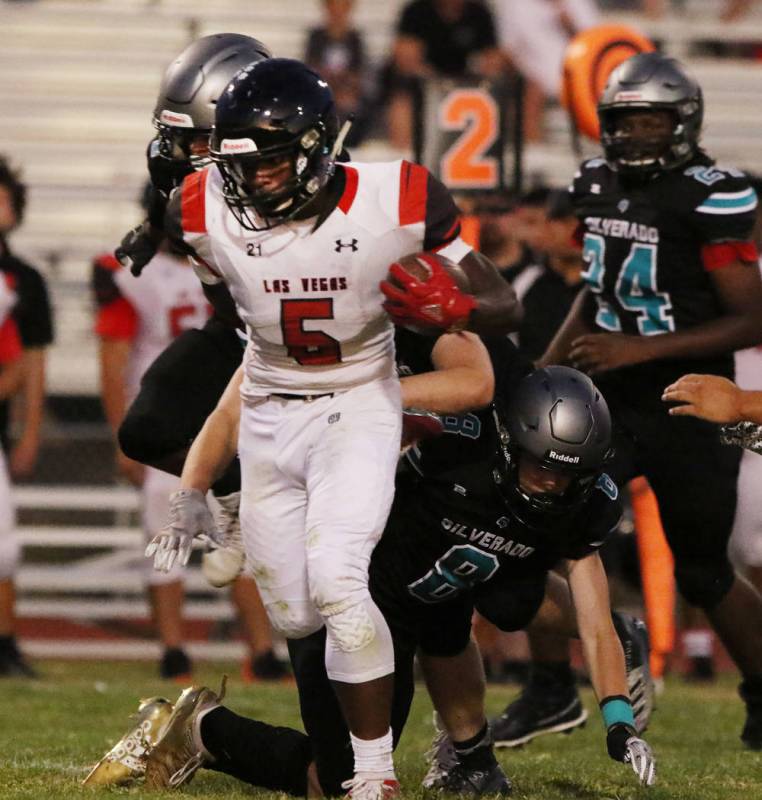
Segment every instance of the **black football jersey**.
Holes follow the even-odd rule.
[[[445,420],[445,431],[440,437],[422,442],[411,459],[411,468],[398,476],[395,500],[387,528],[373,555],[373,562],[383,562],[385,576],[423,603],[445,601],[496,576],[527,579],[540,577],[561,559],[579,559],[599,548],[621,517],[617,486],[603,474],[588,500],[572,514],[549,519],[546,529],[538,530],[521,523],[512,514],[495,481],[494,471],[499,445],[493,408]],[[496,375],[496,403],[504,402],[516,384],[531,368],[507,339],[488,342]],[[434,342],[402,332],[398,337],[398,360],[403,370],[422,365]]]
[[[650,179],[638,182],[624,179],[600,158],[584,161],[570,188],[583,235],[583,252],[587,267],[583,276],[596,298],[596,306],[590,308],[590,323],[601,330],[648,336],[682,330],[713,320],[724,313],[701,255],[705,245],[750,241],[758,199],[743,172],[717,167],[703,154],[683,168],[660,173]],[[689,371],[705,371],[697,361],[691,361]],[[729,353],[721,370],[723,374],[733,356]]]

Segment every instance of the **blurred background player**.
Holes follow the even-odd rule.
[[[38,270],[15,256],[9,248],[8,235],[23,223],[26,204],[26,188],[18,172],[13,170],[7,160],[0,155],[0,271],[10,278],[17,298],[13,312],[24,350],[22,360],[22,382],[11,404],[7,399],[0,403],[0,440],[8,455],[11,477],[17,479],[29,477],[34,469],[39,451],[44,407],[46,351],[53,341],[53,321],[46,281]],[[11,421],[15,430],[11,441]]]
[[[657,498],[665,532],[674,556],[676,583],[686,602],[703,610],[742,673],[741,693],[748,712],[741,738],[750,749],[762,748],[762,598],[746,580],[736,575],[726,555],[735,509],[739,454],[721,447],[711,426],[698,421],[669,417],[661,400],[663,388],[692,367],[723,376],[733,375],[733,351],[762,341],[759,312],[762,292],[755,245],[750,241],[757,199],[745,176],[736,170],[717,168],[698,145],[704,108],[701,89],[677,62],[653,52],[631,57],[612,72],[599,104],[604,157],[585,161],[573,184],[573,200],[584,229],[583,251],[588,265],[584,277],[589,287],[579,294],[569,315],[543,357],[541,363],[570,363],[596,376],[618,426],[612,473],[620,482],[645,474]],[[569,662],[566,644],[534,645],[535,657],[556,665]],[[576,692],[572,685],[557,693],[559,714]],[[529,716],[522,721],[529,729],[550,725],[552,714],[541,722]]]
[[[39,450],[45,391],[45,364],[46,348],[53,339],[52,317],[45,281],[37,270],[13,255],[9,248],[8,235],[22,223],[26,204],[26,187],[5,158],[0,157],[0,289],[4,295],[0,302],[0,358],[2,365],[0,376],[0,453],[5,453],[0,471],[0,614],[0,675],[34,676],[34,671],[20,653],[15,640],[15,591],[13,577],[18,565],[21,549],[13,531],[15,520],[8,479],[12,477],[28,477],[34,468]],[[17,432],[11,445],[11,421],[16,422]]]
[[[7,468],[2,446],[0,446],[0,677],[37,677],[35,672],[19,651],[16,640],[15,593],[14,577],[20,561],[21,547],[15,533],[15,516]],[[16,324],[11,314],[16,298],[7,278],[0,276],[0,400],[4,400],[17,390],[22,380],[22,362],[23,352]]]
[[[111,429],[116,434],[129,402],[136,395],[142,375],[155,358],[176,337],[185,330],[202,328],[209,315],[208,303],[187,259],[162,247],[152,260],[151,269],[138,279],[108,254],[94,261],[93,287],[97,308],[96,332],[100,341],[100,368],[102,403]],[[160,677],[187,680],[191,670],[191,663],[183,648],[183,570],[179,566],[166,575],[150,569],[147,578],[152,615],[163,650],[160,666]],[[117,446],[116,457],[118,472],[132,484],[142,489],[141,504],[144,531],[148,541],[161,529],[167,517],[170,493],[176,489],[178,479],[170,474],[141,464],[126,457]]]

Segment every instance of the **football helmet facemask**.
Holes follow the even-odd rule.
[[[649,174],[678,167],[691,159],[698,150],[703,116],[703,95],[699,85],[676,60],[655,52],[637,54],[623,62],[611,73],[598,104],[598,111],[604,155],[612,168],[624,174]],[[669,125],[664,125],[664,117],[644,114],[646,124],[631,125],[626,118],[636,112],[668,112]]]
[[[557,518],[574,510],[582,504],[593,490],[605,464],[611,455],[611,418],[606,402],[589,377],[574,369],[560,366],[551,366],[531,373],[520,381],[505,409],[496,410],[494,415],[500,443],[494,477],[512,515],[525,524],[535,528],[546,527],[550,518]],[[533,469],[550,470],[554,475],[569,477],[568,483],[562,491],[544,492],[531,492],[521,486],[520,473],[522,458],[529,460]]]
[[[269,58],[272,54],[263,43],[249,36],[231,33],[221,33],[200,38],[187,47],[169,66],[163,78],[153,116],[153,123],[158,132],[156,143],[157,155],[165,159],[189,163],[199,170],[209,163],[208,150],[208,138],[213,126],[215,109],[218,97],[236,73],[246,65]]]
[[[248,230],[268,229],[295,217],[327,183],[334,171],[338,132],[338,119],[332,93],[327,83],[303,63],[290,59],[274,58],[251,65],[238,73],[219,98],[210,148],[211,157],[221,172],[225,201],[240,224]]]

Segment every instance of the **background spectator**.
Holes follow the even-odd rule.
[[[574,35],[600,22],[595,0],[497,0],[498,41],[527,81],[524,110],[525,120],[524,132],[528,141],[537,141],[543,138],[543,107],[546,98],[558,99],[560,90],[563,58],[567,44]]]
[[[387,114],[388,134],[392,145],[400,149],[409,149],[411,144],[413,119],[413,104],[421,101],[421,79],[438,76],[456,78],[472,74],[491,76],[498,74],[503,66],[503,59],[497,47],[494,21],[490,10],[478,0],[413,0],[403,7],[398,23],[392,61],[383,79],[384,99],[388,102]]]
[[[362,34],[352,25],[351,16],[355,0],[321,0],[324,14],[323,24],[308,31],[304,60],[331,85],[339,114],[342,121],[351,114],[356,118],[345,142],[349,148],[360,144],[367,128],[368,120],[366,76],[367,62]]]

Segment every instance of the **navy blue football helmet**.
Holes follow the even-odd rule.
[[[335,169],[335,147],[339,129],[337,113],[331,89],[322,78],[303,63],[293,59],[273,58],[253,64],[240,71],[224,90],[217,103],[215,125],[210,144],[210,153],[222,175],[225,201],[241,225],[250,230],[267,229],[293,218],[306,206],[327,183]],[[258,170],[265,170],[285,163],[291,164],[287,178],[274,186],[258,186],[255,180]]]

